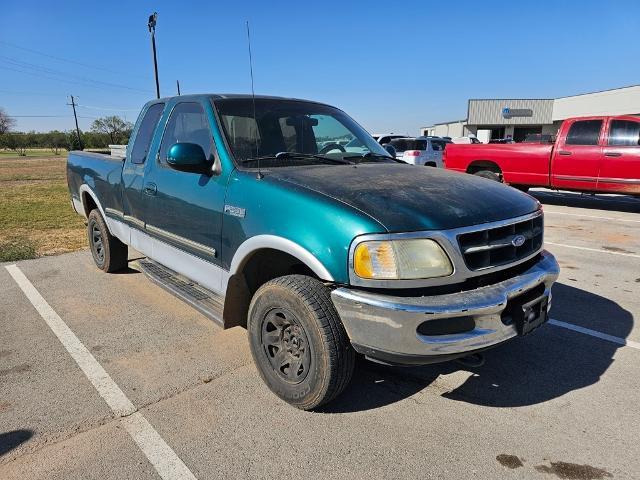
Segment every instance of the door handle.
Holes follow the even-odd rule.
[[[568,151],[562,151],[562,150],[558,152],[559,155],[568,156],[572,154],[572,152]]]
[[[610,157],[618,157],[622,156],[622,153],[618,152],[605,152],[604,155]]]
[[[148,183],[147,185],[146,183],[143,189],[144,194],[151,196],[155,196],[157,192],[157,188],[156,184],[152,183]]]

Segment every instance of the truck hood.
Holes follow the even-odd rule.
[[[530,196],[494,181],[470,175],[440,169],[399,164],[373,164],[321,166],[274,169],[265,177],[270,181],[285,182],[325,195],[361,211],[378,221],[390,232],[398,232],[449,229],[508,219],[531,213],[539,207],[538,202]]]

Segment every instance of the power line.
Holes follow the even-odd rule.
[[[68,118],[73,117],[73,115],[6,115],[10,118]],[[82,116],[78,115],[78,118],[91,119],[95,119],[100,117],[90,116]]]
[[[67,78],[74,78],[79,81],[103,85],[118,88],[143,92],[148,94],[148,91],[138,88],[125,85],[102,81],[76,75],[29,62],[25,62],[14,58],[0,55],[0,60],[14,68],[27,69],[27,72],[22,71],[22,73],[26,73],[30,70],[34,70],[40,76],[42,71],[45,74],[63,77],[62,80],[67,81]],[[9,68],[5,66],[4,68]]]
[[[41,96],[62,97],[66,95],[61,93],[60,94],[46,93],[35,92],[15,91],[13,91],[0,89],[0,93],[4,93],[14,95],[26,95],[32,96],[34,95]]]
[[[92,106],[76,104],[77,107],[87,108],[88,109],[102,111],[116,111],[123,112],[130,111],[139,112],[141,108],[133,109],[129,109],[113,107],[108,107]]]
[[[8,115],[8,117],[13,118],[50,118],[69,117],[72,115]]]
[[[0,64],[0,69],[8,70],[29,75],[35,76],[39,78],[45,78],[51,80],[82,86],[92,88],[103,90],[106,88],[98,85],[87,84],[89,83],[71,80],[55,77],[41,73],[33,72],[26,71],[1,65]],[[140,90],[141,92],[148,93],[150,92]]]
[[[11,47],[17,49],[39,55],[56,60],[84,67],[108,72],[120,75],[135,76],[141,78],[147,78],[141,75],[133,74],[130,72],[121,72],[103,67],[80,62],[73,60],[50,54],[29,48],[17,45],[13,43],[0,40],[0,43]]]
[[[101,111],[131,112],[139,112],[141,108],[122,108],[110,106],[96,106],[84,105],[76,104],[76,107],[84,108],[92,110]],[[27,95],[31,96],[38,95],[43,96],[60,97],[67,96],[61,93],[59,94],[37,92],[13,91],[0,89],[0,93],[5,93],[15,95]]]

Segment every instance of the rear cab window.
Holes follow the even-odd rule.
[[[164,109],[165,103],[157,103],[150,106],[145,113],[137,132],[134,142],[131,155],[131,163],[136,164],[143,164],[147,157],[154,133],[158,124],[160,118]]]
[[[640,122],[638,122],[627,120],[611,120],[607,144],[610,146],[640,146]]]
[[[590,146],[598,145],[603,121],[600,119],[596,120],[586,120],[576,121],[570,126],[565,143],[567,145],[585,145]]]

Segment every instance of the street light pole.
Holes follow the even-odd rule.
[[[157,12],[155,12],[149,16],[148,25],[149,32],[151,33],[151,37],[153,56],[154,68],[155,76],[156,90],[157,98],[160,98],[159,80],[158,76],[157,59],[155,39],[155,29],[157,18]]]

